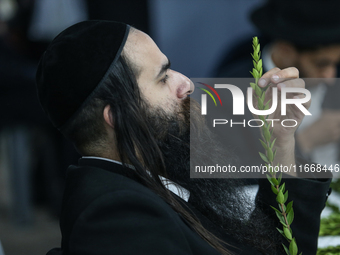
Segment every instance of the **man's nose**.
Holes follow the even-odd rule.
[[[180,73],[176,72],[177,77],[178,75],[177,93],[177,97],[181,99],[184,98],[194,92],[195,87],[193,83],[189,78],[184,75]]]

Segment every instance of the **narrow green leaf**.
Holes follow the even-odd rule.
[[[260,87],[258,86],[256,86],[255,92],[258,97],[261,97],[262,95],[262,91]]]
[[[264,102],[265,98],[265,93],[262,93],[261,98],[262,102]]]
[[[275,213],[276,211],[280,216],[281,218],[282,215],[280,211],[274,207],[272,206],[270,206],[274,211],[275,209]]]
[[[280,222],[283,226],[288,227],[285,222],[284,220],[280,220]]]
[[[257,70],[260,70],[262,67],[262,59],[260,59],[257,64]]]
[[[286,202],[288,198],[288,189],[285,194],[284,192],[284,202],[282,203],[286,203]]]
[[[276,216],[279,220],[284,222],[285,219],[280,211],[273,206],[269,206],[274,210],[275,210]]]
[[[283,244],[282,244],[287,255],[291,255],[287,247]]]
[[[297,255],[298,251],[298,249],[296,243],[295,238],[291,240],[289,247],[289,251],[291,255]]]
[[[280,213],[277,209],[277,211],[275,211],[277,217],[280,221],[281,222],[285,224],[285,220],[283,215],[281,213],[281,211]]]
[[[286,209],[286,213],[288,214],[291,210],[293,205],[293,201],[292,201],[288,203]]]
[[[292,240],[292,235],[289,229],[285,227],[283,227],[283,231],[285,236],[288,240]]]
[[[281,212],[283,212],[281,206],[283,204],[278,204],[278,208],[279,208]]]
[[[268,121],[267,120],[264,125],[266,129],[268,129],[269,131],[270,125]],[[270,141],[267,142],[270,144]]]
[[[271,148],[267,148],[267,157],[270,162],[274,161],[273,160],[273,152]]]
[[[282,191],[279,191],[277,195],[276,199],[278,203],[282,204],[284,199],[284,195],[283,195]]]
[[[266,104],[267,106],[268,104],[268,108],[269,110],[269,105],[271,101],[271,99],[269,99]]]
[[[276,186],[275,185],[272,181],[270,176],[267,174],[266,175],[266,176],[268,180],[271,184],[272,186]]]
[[[287,216],[287,221],[289,225],[291,225],[294,219],[294,212],[292,207],[291,209],[287,215],[286,218]]]
[[[279,190],[283,193],[285,192],[285,183],[284,183],[280,186]]]
[[[280,229],[276,227],[276,228],[278,231],[279,232],[283,235],[284,235],[284,232]]]
[[[274,194],[277,195],[278,193],[277,189],[272,185],[271,184],[271,188]]]
[[[256,84],[251,82],[250,85],[255,92]]]
[[[259,110],[263,110],[264,106],[263,107],[263,102],[262,98],[258,98],[258,106]]]
[[[274,145],[277,138],[275,138],[272,142],[270,148],[272,149]]]
[[[268,159],[267,159],[266,155],[262,154],[264,153],[259,152],[260,155],[262,159],[263,160],[267,163],[269,163]]]
[[[264,136],[266,141],[270,141],[271,136],[269,131],[267,127],[265,130],[264,128]]]
[[[260,139],[259,139],[264,149],[267,150],[268,146],[267,148],[267,144]]]
[[[278,182],[276,178],[271,178],[271,180],[275,186],[278,185]]]
[[[278,228],[275,228],[279,231],[277,232],[281,232],[280,233],[283,237],[287,239],[283,231]]]

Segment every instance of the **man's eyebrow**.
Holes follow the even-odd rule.
[[[170,69],[171,65],[171,63],[169,59],[168,58],[168,62],[166,64],[162,65],[162,66],[159,73],[158,74],[156,78],[157,79],[164,73],[169,69]]]

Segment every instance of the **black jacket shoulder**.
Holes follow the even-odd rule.
[[[116,172],[124,171],[120,165],[111,164],[112,169],[104,169],[100,167],[88,166],[71,166],[68,171],[67,182],[63,204],[63,210],[61,216],[62,246],[62,254],[94,254],[98,255],[105,254],[197,254],[219,254],[215,250],[187,225],[185,221],[162,199],[152,191],[136,181]]]

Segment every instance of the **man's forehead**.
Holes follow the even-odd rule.
[[[133,29],[129,34],[125,45],[123,51],[129,55],[130,57],[135,58],[138,53],[143,53],[147,52],[151,50],[152,46],[156,46],[157,47],[153,41],[148,35],[141,31],[136,29]]]
[[[162,65],[167,65],[168,61],[167,57],[161,52],[155,42],[151,38],[150,36],[143,32],[136,29],[131,31],[129,35],[126,43],[123,50],[123,54],[127,57],[132,64],[136,65],[137,68],[141,70],[144,66],[149,64],[153,64],[157,65],[157,68],[160,69]]]

